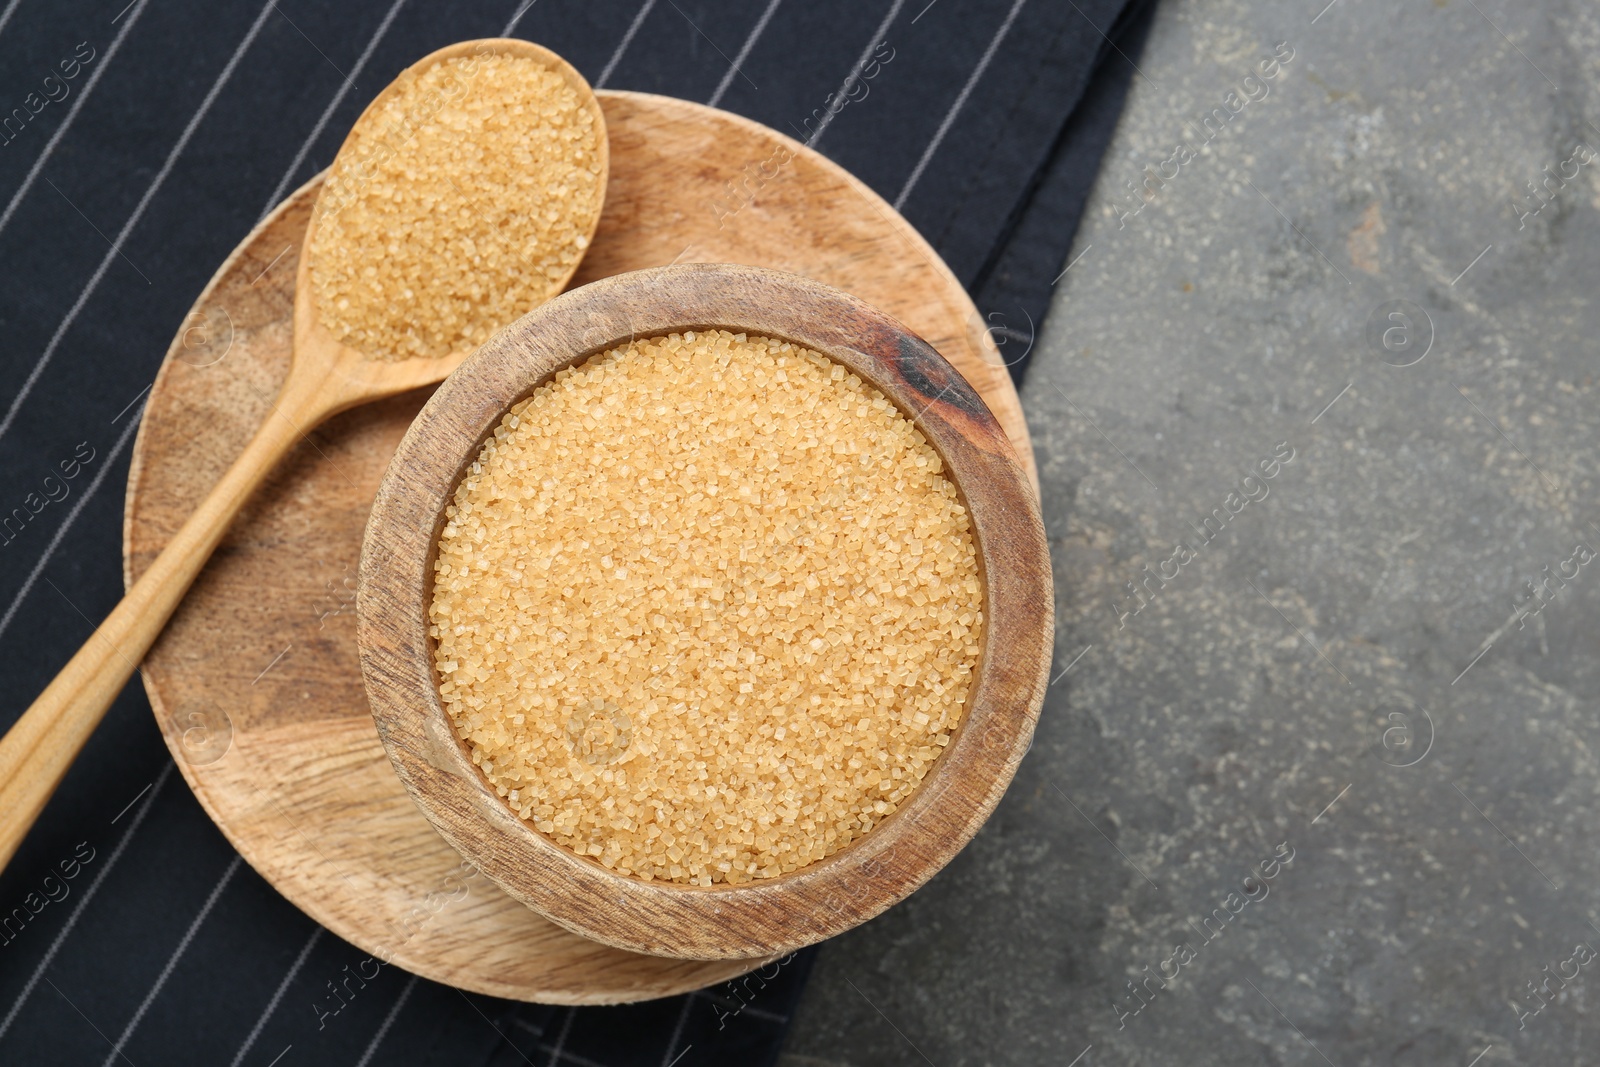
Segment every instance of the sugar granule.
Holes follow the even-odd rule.
[[[404,77],[397,91],[359,125],[339,154],[321,193],[311,251],[311,282],[320,318],[340,341],[375,359],[435,357],[471,349],[554,294],[585,251],[589,229],[601,206],[599,138],[605,135],[586,104],[558,73],[527,57],[480,55],[446,60]]]
[[[871,830],[909,797],[933,765],[963,715],[979,654],[983,597],[969,517],[935,450],[888,398],[834,361],[791,344],[717,330],[634,341],[562,372],[506,414],[457,488],[440,538],[430,616],[444,706],[483,774],[515,811],[552,839],[623,874],[701,885],[768,878],[812,864]]]

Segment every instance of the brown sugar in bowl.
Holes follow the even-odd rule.
[[[514,898],[580,935],[623,949],[687,959],[768,957],[825,939],[872,918],[925,883],[971,839],[997,804],[1031,740],[1046,685],[1053,632],[1053,601],[1048,554],[1036,497],[1002,430],[976,392],[936,351],[885,314],[839,291],[796,276],[750,267],[718,264],[664,267],[605,279],[556,298],[493,337],[439,388],[402,440],[380,487],[365,535],[358,602],[358,637],[369,701],[384,745],[410,795],[444,838]],[[872,829],[830,855],[785,873],[734,884],[693,885],[620,873],[557,842],[514,811],[476,763],[444,706],[429,617],[440,541],[458,486],[508,412],[560,372],[633,340],[719,329],[786,342],[825,356],[883,394],[934,448],[969,517],[984,601],[980,645],[964,712],[948,743],[916,789]]]

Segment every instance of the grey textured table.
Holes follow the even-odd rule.
[[[1597,272],[1600,9],[1575,2],[1312,0],[1176,0],[1161,7],[1126,112],[1037,348],[1024,396],[1040,460],[1059,611],[1055,672],[1036,745],[993,821],[956,862],[908,903],[824,949],[789,1041],[785,1067],[849,1064],[1333,1064],[1585,1064],[1600,1061],[1592,1009],[1600,936],[1596,621],[1600,611],[1600,505],[1595,492]],[[1284,41],[1276,79],[1245,78]]]

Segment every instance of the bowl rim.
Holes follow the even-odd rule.
[[[834,288],[796,275],[735,264],[685,264],[632,272],[593,282],[548,302],[491,338],[436,390],[401,440],[380,485],[364,535],[357,601],[357,633],[366,691],[381,740],[407,791],[440,834],[510,895],[572,931],[617,948],[688,959],[759,958],[790,952],[860,924],[912,893],[954,857],[988,819],[1028,749],[1046,688],[1053,640],[1053,592],[1048,551],[1036,496],[1003,431],[975,389],[929,345],[883,312]],[[561,370],[632,339],[721,328],[790,341],[835,359],[897,404],[939,453],[971,516],[987,612],[972,690],[962,721],[918,789],[874,829],[822,860],[776,878],[704,887],[622,875],[547,838],[509,808],[470,759],[441,704],[427,616],[438,536],[458,482],[508,410]]]

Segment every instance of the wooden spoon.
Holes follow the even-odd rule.
[[[167,622],[245,502],[281,458],[316,425],[344,409],[443,381],[471,352],[455,352],[443,357],[396,360],[376,359],[339,342],[319,318],[309,275],[319,212],[314,214],[301,246],[296,285],[293,362],[269,416],[238,459],[109,616],[0,741],[0,870],[8,863],[66,771]],[[594,116],[599,167],[598,190],[587,224],[586,240],[591,240],[598,222],[609,162],[603,114],[593,92],[578,72],[554,53],[531,43],[508,39],[465,41],[430,54],[408,69],[367,106],[341,148],[341,156],[384,101],[412,76],[444,60],[489,53],[531,59],[560,74]],[[563,278],[552,279],[545,300],[562,290],[582,257]]]

